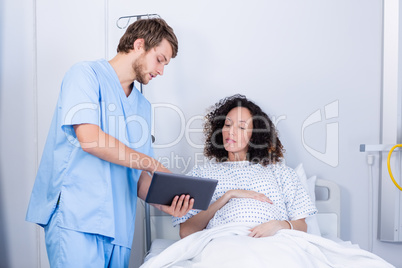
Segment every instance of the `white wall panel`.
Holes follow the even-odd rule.
[[[79,61],[94,60],[105,57],[105,2],[96,0],[86,1],[74,0],[70,1],[56,1],[44,0],[37,3],[37,43],[38,63],[37,67],[38,77],[38,88],[39,148],[39,152],[42,152],[58,97],[60,90],[60,86],[64,75],[71,66]]]
[[[26,210],[32,187],[35,173],[35,156],[34,95],[34,73],[33,69],[34,61],[34,12],[34,5],[32,0],[10,1],[0,1],[0,144],[0,259],[0,267],[35,267],[38,261],[36,251],[36,230],[35,226],[24,221]]]

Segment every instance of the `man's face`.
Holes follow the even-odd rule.
[[[164,66],[168,64],[172,56],[172,50],[171,46],[167,40],[163,39],[161,43],[157,47],[151,48],[148,52],[144,52],[133,64],[133,69],[136,75],[136,80],[144,85],[148,84],[150,80],[158,75],[163,75],[164,70]]]

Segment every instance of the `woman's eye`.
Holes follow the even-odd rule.
[[[245,124],[241,124],[240,123],[239,128],[243,130],[247,129],[247,126]]]

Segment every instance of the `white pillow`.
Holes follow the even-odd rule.
[[[315,204],[315,185],[317,177],[313,176],[307,179],[307,177],[302,163],[300,163],[295,169],[295,171],[299,178],[302,184],[306,190],[310,197],[311,201]],[[306,218],[305,220],[308,228],[307,229],[307,233],[313,234],[321,236],[321,234],[318,223],[317,217],[318,216],[314,215]]]
[[[315,188],[316,181],[317,177],[315,175],[307,179],[307,190],[313,203],[315,204],[316,199]]]
[[[301,163],[294,169],[302,184],[305,188],[307,191],[308,192],[309,192],[307,182],[307,178],[305,173],[304,168],[302,163]]]

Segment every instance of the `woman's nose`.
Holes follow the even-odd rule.
[[[235,130],[234,126],[230,126],[229,133],[229,134],[234,136],[236,133],[235,134]]]

